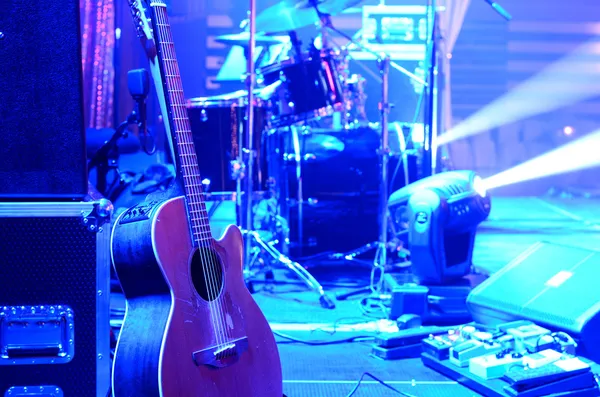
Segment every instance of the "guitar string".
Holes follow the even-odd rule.
[[[195,172],[189,174],[191,180],[191,189],[198,201],[195,202],[193,207],[194,215],[191,216],[196,222],[200,220],[200,240],[197,244],[200,246],[203,238],[211,247],[212,251],[201,250],[204,260],[211,265],[208,272],[204,273],[208,275],[207,285],[210,290],[210,298],[215,297],[209,301],[209,308],[212,304],[212,309],[217,309],[217,314],[220,319],[216,325],[221,327],[221,332],[225,331],[223,335],[216,335],[225,338],[225,336],[231,337],[223,314],[222,297],[219,293],[223,284],[219,285],[218,276],[219,270],[221,273],[221,280],[224,281],[223,272],[218,261],[217,252],[208,221],[208,217],[205,206],[204,198],[201,186],[200,175],[198,168],[197,157],[194,148],[194,144],[184,99],[182,83],[180,78],[171,31],[167,31],[168,43],[167,50],[171,52],[170,67],[174,73],[172,73],[175,87],[174,93],[178,100],[177,106],[174,111],[177,112],[177,125],[182,133],[187,135],[187,142],[181,142],[183,146],[183,150],[187,155],[192,160],[187,169]],[[167,18],[166,7],[163,11],[164,30],[169,28]]]
[[[184,186],[188,192],[188,211],[190,215],[194,240],[198,247],[200,259],[202,263],[203,274],[208,295],[208,306],[211,313],[211,317],[216,333],[215,338],[218,346],[221,344],[221,333],[219,321],[215,318],[217,314],[214,303],[212,298],[215,293],[215,288],[213,284],[210,269],[210,255],[205,249],[203,242],[205,238],[204,224],[198,222],[197,215],[202,213],[201,208],[198,204],[197,200],[202,192],[198,192],[195,174],[189,170],[194,168],[194,153],[190,152],[188,143],[184,135],[184,128],[181,128],[182,115],[181,100],[172,102],[177,102],[173,110],[175,118],[176,127],[179,133],[178,146],[181,151],[184,155],[182,160],[184,179]],[[176,75],[173,64],[169,60],[167,66],[169,70],[171,90],[170,94],[175,97],[179,92],[174,90],[180,89],[174,85]],[[169,55],[173,58],[172,54],[168,54],[172,40],[168,38],[169,46],[166,46],[164,53]],[[162,22],[166,22],[166,9],[163,9],[164,13]],[[165,31],[167,26],[160,27]]]
[[[203,233],[202,224],[198,224],[195,219],[195,215],[196,211],[201,211],[195,199],[199,194],[193,182],[194,174],[189,172],[189,168],[194,168],[190,161],[194,159],[193,153],[189,153],[186,149],[186,142],[184,139],[182,128],[180,128],[181,120],[181,103],[176,103],[175,98],[177,91],[174,91],[172,81],[176,75],[173,66],[168,58],[170,46],[172,43],[172,38],[168,35],[166,15],[166,8],[160,7],[160,13],[158,8],[155,8],[155,16],[157,19],[157,25],[162,36],[163,56],[167,82],[167,90],[171,104],[173,115],[174,126],[176,130],[178,151],[184,155],[180,156],[184,186],[184,189],[187,190],[186,201],[188,208],[188,213],[191,219],[192,235],[200,253],[204,277],[209,299],[208,304],[212,322],[219,329],[219,321],[215,321],[215,306],[210,298],[214,291],[214,287],[210,281],[210,276],[206,268],[208,261],[207,253],[202,248]],[[221,331],[217,328],[215,337],[218,346],[221,344]],[[168,42],[168,45],[165,44],[165,38]]]

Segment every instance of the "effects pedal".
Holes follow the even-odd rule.
[[[544,365],[540,367],[531,369],[527,368],[514,369],[507,372],[503,378],[510,385],[507,391],[511,390],[519,395],[525,391],[533,389],[546,389],[555,393],[565,391],[582,389],[593,387],[595,383],[595,379],[590,366],[577,357],[560,359],[550,364]]]
[[[371,354],[376,357],[386,360],[390,360],[404,358],[412,358],[419,357],[423,350],[423,339],[437,335],[450,333],[454,331],[453,327],[426,326],[417,328],[403,330],[389,334],[382,334],[377,337],[373,346]]]
[[[465,367],[469,366],[469,361],[476,357],[499,353],[499,352],[503,350],[503,346],[495,342],[483,342],[476,340],[468,340],[450,348],[450,354],[449,359],[451,363],[459,367]]]
[[[386,348],[418,344],[420,345],[422,340],[431,335],[439,335],[454,330],[454,327],[424,326],[426,327],[413,328],[387,334],[382,334],[376,337],[375,345]]]
[[[422,348],[422,344],[419,343],[410,345],[387,348],[378,346],[373,346],[371,353],[374,357],[379,358],[385,360],[394,360],[408,358],[416,358],[420,356],[423,350]]]
[[[557,351],[551,349],[547,349],[539,352],[528,355],[523,358],[523,365],[530,369],[540,368],[541,367],[552,363],[562,358],[563,354]]]
[[[540,345],[543,336],[548,335],[553,341],[553,339],[550,335],[552,331],[534,324],[526,324],[528,325],[523,325],[513,328],[506,329],[506,333],[514,337],[514,350],[521,353],[529,352],[533,353],[536,352],[536,345],[539,350],[543,350],[547,348],[547,345]]]
[[[469,371],[474,375],[487,380],[501,378],[506,373],[509,368],[522,365],[523,360],[523,356],[519,354],[494,354],[472,358],[469,362]]]
[[[449,357],[450,348],[456,344],[465,341],[461,338],[459,333],[451,332],[446,333],[448,334],[436,335],[431,335],[427,338],[422,340],[422,351],[434,357],[438,360],[447,360]]]

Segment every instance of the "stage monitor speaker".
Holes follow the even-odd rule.
[[[65,200],[80,199],[87,193],[87,178],[84,127],[79,2],[70,0],[57,0],[46,2],[11,0],[0,0],[0,199],[10,200],[33,199]]]
[[[600,289],[597,284],[600,279],[600,252],[551,243],[539,242],[532,246],[501,270],[493,275],[473,290],[467,300],[468,307],[475,321],[489,325],[493,325],[520,319],[529,320],[555,331],[563,331],[576,339],[579,345],[577,353],[595,361],[600,361]]]

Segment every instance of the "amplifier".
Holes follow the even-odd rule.
[[[2,0],[0,6],[0,136],[0,197],[5,201],[19,201],[24,198],[45,201],[63,201],[81,200],[86,196],[88,185],[85,144],[79,1],[67,0],[55,0],[42,3],[36,1]]]
[[[110,352],[109,297],[110,253],[110,217],[112,206],[106,199],[95,202],[74,202],[0,203],[0,396],[59,396],[72,397],[105,396],[109,393],[111,361]]]
[[[473,290],[467,299],[467,305],[475,321],[483,324],[492,325],[524,318],[553,331],[563,331],[575,338],[579,343],[577,354],[596,361],[600,361],[600,290],[597,283],[600,278],[600,252],[550,243],[540,242],[535,244],[498,272],[493,275]]]

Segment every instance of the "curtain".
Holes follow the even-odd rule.
[[[453,50],[463,24],[464,18],[471,0],[438,0],[438,7],[444,9],[438,15],[438,19],[441,37],[443,38],[439,41],[440,45],[440,61],[444,75],[442,98],[442,132],[449,130],[452,126],[452,121],[451,76],[451,59]]]
[[[115,19],[114,0],[80,0],[82,41],[82,64],[84,80],[84,93],[85,119],[88,128],[100,129],[113,126],[114,84],[115,71],[113,61],[115,45]]]

